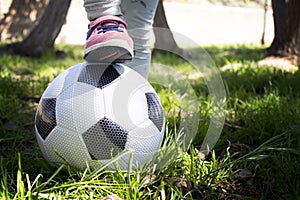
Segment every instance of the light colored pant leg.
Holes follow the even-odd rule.
[[[158,0],[123,0],[121,4],[122,12],[123,12],[124,18],[128,25],[128,31],[134,42],[134,48],[135,54],[132,62],[125,64],[138,72],[147,79],[149,73],[151,62],[151,47],[154,42],[154,36],[152,28],[154,16],[157,8]]]
[[[120,7],[121,0],[84,0],[84,6],[87,13],[87,16],[89,20],[92,20],[97,18],[103,15],[122,15]]]

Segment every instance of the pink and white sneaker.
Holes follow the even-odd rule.
[[[89,27],[84,54],[84,59],[89,62],[114,63],[118,62],[123,63],[132,60],[133,54],[133,42],[129,35],[128,35],[126,22],[120,17],[116,16],[106,15],[108,16],[102,16],[93,21],[90,22]]]

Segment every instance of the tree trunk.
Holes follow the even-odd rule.
[[[21,43],[16,43],[8,46],[8,50],[9,52],[27,56],[39,56],[46,51],[54,48],[54,44],[55,40],[60,32],[62,26],[65,22],[66,17],[68,10],[70,6],[71,0],[50,0],[49,4],[48,4],[42,17],[38,24],[30,33]]]
[[[273,41],[271,45],[267,50],[269,56],[278,57],[286,59],[290,61],[291,63],[296,65],[299,64],[300,50],[300,0],[272,0],[272,5],[274,16],[273,14],[274,20],[275,36]]]
[[[0,41],[7,40],[21,40],[25,38],[32,29],[37,23],[41,17],[46,6],[47,6],[48,0],[13,0],[7,13],[3,15],[0,21]]]
[[[159,0],[156,12],[154,19],[154,25],[153,23],[154,28],[155,40],[155,49],[162,50],[162,49],[166,49],[166,46],[169,49],[174,49],[175,51],[179,50],[179,48],[174,38],[166,19],[165,12],[163,5],[163,0]]]
[[[168,24],[167,21],[163,4],[163,0],[159,0],[154,19],[154,23],[153,23],[155,39],[154,49],[153,53],[159,52],[162,53],[173,53],[180,57],[190,58],[194,58],[198,57],[190,52],[184,50],[178,46],[175,40]]]

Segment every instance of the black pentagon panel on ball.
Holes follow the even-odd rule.
[[[119,71],[113,66],[115,65],[112,65],[108,66],[101,77],[99,81],[99,85],[101,89],[112,83],[113,81],[120,77]]]
[[[90,154],[92,159],[97,160],[102,160],[109,159],[125,149],[125,145],[127,140],[127,131],[123,128],[114,122],[107,118],[103,118],[85,132],[82,134],[84,142]]]
[[[148,110],[148,115],[149,119],[153,122],[158,129],[160,131],[161,131],[163,126],[164,120],[164,112],[159,100],[156,94],[150,92],[145,94],[146,95]]]
[[[35,124],[37,129],[40,136],[45,140],[46,138],[55,127],[56,125],[56,99],[54,98],[43,98],[45,99],[41,99],[41,100],[38,107],[35,120]]]
[[[118,65],[96,64],[87,64],[82,70],[78,78],[78,82],[82,82],[87,84],[92,85],[95,87],[102,89],[110,84],[115,80],[120,77],[120,74],[123,73],[122,69],[123,68]]]

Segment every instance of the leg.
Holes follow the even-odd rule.
[[[134,69],[147,79],[150,67],[151,61],[151,47],[154,41],[154,36],[152,28],[154,15],[155,15],[156,9],[159,0],[123,0],[121,4],[122,11],[125,19],[128,24],[129,35],[130,35],[134,42],[134,46],[135,54],[132,61],[126,65]]]
[[[94,20],[100,17],[100,16],[109,15],[120,15],[122,14],[120,8],[120,6],[121,0],[84,0],[84,6],[87,13],[87,16],[90,21]]]

